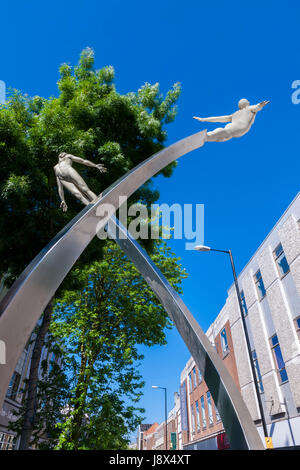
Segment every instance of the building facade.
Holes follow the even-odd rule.
[[[181,411],[181,422],[183,423],[181,433],[181,448],[195,450],[209,450],[224,449],[228,448],[228,443],[221,419],[210,392],[205,381],[203,379],[202,375],[193,358],[190,358],[182,372],[180,377]],[[231,374],[238,388],[239,388],[239,382],[231,331],[230,325],[226,310],[223,309],[215,321],[210,327],[207,334],[219,355],[223,360],[225,365]]]
[[[157,421],[153,424],[141,424],[138,429],[137,441],[139,444],[138,450],[166,450],[166,422],[164,421],[158,425]],[[168,413],[167,424],[167,449],[170,450],[182,449],[181,444],[178,440],[179,436],[181,435],[179,431],[180,427],[180,399],[179,394],[175,391],[174,398],[174,408]]]
[[[250,339],[251,351],[264,410],[264,415],[269,435],[272,439],[274,447],[300,446],[300,254],[300,195],[299,193],[247,264],[238,277],[238,281],[242,299],[243,311]],[[263,439],[262,423],[257,400],[235,287],[233,284],[228,292],[228,297],[222,310],[206,333],[230,372],[243,397]],[[186,391],[186,404],[182,408],[187,415],[185,419],[187,429],[183,430],[183,447],[192,449],[211,448],[223,448],[228,445],[221,421],[208,389],[201,379],[201,375],[194,362],[191,358],[181,375],[181,385]]]
[[[0,450],[14,450],[19,448],[19,438],[9,428],[9,424],[17,419],[15,413],[18,412],[24,402],[25,396],[24,390],[26,390],[25,382],[29,376],[32,353],[34,348],[35,333],[33,333],[30,339],[27,343],[18,361],[17,365],[10,382],[2,408],[0,411]],[[41,365],[43,361],[48,361],[48,369],[49,371],[53,362],[59,363],[58,358],[44,346],[42,350],[38,374],[41,379]],[[0,300],[2,299],[7,291],[2,280],[0,284]]]
[[[155,447],[157,440],[156,436],[157,432],[156,432],[159,425],[156,421],[155,423],[150,426],[147,430],[143,432],[143,447],[142,445],[143,450],[153,450]]]

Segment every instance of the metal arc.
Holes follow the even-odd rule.
[[[174,160],[200,147],[205,143],[206,131],[202,131],[179,141],[149,158],[129,172],[103,192],[101,197],[81,211],[34,259],[21,274],[0,304],[0,340],[6,344],[6,363],[0,366],[0,407],[2,406],[6,390],[18,360],[41,314],[61,283],[83,251],[99,230],[103,228],[119,206],[120,196],[130,197],[140,186]],[[131,243],[131,248],[124,246],[128,255],[133,252],[133,260],[138,263],[138,268],[147,280],[171,317],[197,363],[210,389],[228,433],[232,436],[232,445],[242,448],[258,449],[263,448],[257,430],[249,417],[249,413],[230,376],[199,326],[179,297],[161,276],[156,267],[145,261],[145,267],[141,266],[142,257],[137,257],[137,246]],[[99,211],[106,204],[111,208],[106,217],[99,217]]]
[[[150,157],[123,176],[102,193],[95,202],[87,206],[57,234],[43,250],[38,254],[17,279],[0,304],[0,339],[6,345],[6,364],[0,364],[0,407],[1,409],[8,385],[19,358],[40,316],[62,282],[80,255],[96,234],[107,222],[107,218],[101,218],[98,214],[103,206],[110,207],[109,217],[119,208],[119,196],[130,197],[139,187],[169,164],[183,155],[202,146],[205,142],[206,131],[201,131],[177,142]]]
[[[107,231],[131,260],[158,298],[179,332],[197,365],[212,395],[215,404],[218,410],[230,442],[231,449],[264,449],[262,442],[246,405],[239,391],[226,367],[201,328],[178,294],[146,253],[115,216],[108,221]]]

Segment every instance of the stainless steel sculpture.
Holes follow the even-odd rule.
[[[0,365],[0,406],[1,408],[13,371],[29,337],[44,309],[71,268],[98,230],[104,227],[119,205],[119,196],[128,197],[146,181],[170,163],[185,154],[202,146],[206,140],[206,131],[202,131],[178,142],[150,157],[108,188],[102,195],[83,209],[36,257],[23,272],[0,304],[0,338],[6,345],[6,365]],[[262,442],[239,392],[230,376],[202,331],[181,300],[173,291],[153,265],[139,254],[138,244],[129,243],[130,237],[119,242],[138,267],[162,302],[165,308],[175,323],[208,384],[225,426],[232,448],[251,449],[263,449]],[[110,212],[104,216],[100,209],[109,203]]]

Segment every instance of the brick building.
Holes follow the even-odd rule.
[[[142,440],[143,439],[142,449],[145,450],[152,450],[155,448],[156,442],[156,431],[159,426],[160,425],[156,422],[147,429],[143,432]]]
[[[186,414],[181,416],[182,425],[180,430],[181,436],[181,444],[182,448],[191,449],[207,449],[211,450],[216,449],[227,448],[228,446],[222,422],[207,385],[203,379],[200,371],[191,357],[181,374],[180,383],[181,409]],[[238,388],[239,382],[234,351],[229,321],[225,310],[222,310],[214,323],[209,329],[207,334],[232,376]]]

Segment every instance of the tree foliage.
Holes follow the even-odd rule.
[[[48,334],[44,344],[48,351],[48,357],[42,360],[40,364],[40,372],[37,387],[37,394],[35,406],[35,412],[32,418],[31,429],[29,439],[31,448],[46,449],[53,449],[59,437],[60,431],[57,425],[61,420],[63,415],[62,413],[69,401],[69,380],[66,373],[63,361],[63,354],[58,345],[53,342],[53,338]],[[13,412],[17,418],[9,423],[9,429],[18,435],[22,434],[24,427],[24,420],[27,408],[26,400],[23,400],[21,407]],[[28,389],[28,379],[26,379],[21,390],[25,396]]]
[[[63,226],[82,209],[81,203],[71,195],[67,195],[68,213],[61,212],[53,168],[60,152],[65,151],[106,166],[108,172],[100,175],[92,168],[76,166],[92,191],[98,194],[129,170],[162,148],[167,135],[164,127],[174,119],[181,86],[175,84],[164,96],[160,93],[159,85],[146,83],[136,92],[119,94],[114,84],[114,70],[111,65],[95,71],[93,51],[89,47],[81,53],[78,65],[74,67],[67,64],[61,65],[57,98],[28,97],[17,91],[13,92],[7,104],[0,107],[0,255],[1,259],[0,276],[4,276],[9,286],[26,266]],[[57,309],[61,316],[51,327],[54,337],[63,344],[71,381],[68,413],[63,414],[59,401],[59,389],[54,393],[54,377],[39,382],[39,391],[34,390],[37,378],[33,373],[29,379],[29,388],[32,392],[31,405],[25,403],[23,411],[32,425],[32,442],[37,442],[43,428],[54,439],[60,434],[59,446],[63,448],[93,448],[126,446],[125,429],[133,429],[139,419],[136,407],[124,403],[122,395],[135,402],[140,396],[142,384],[141,378],[133,364],[141,359],[137,351],[136,344],[163,344],[165,338],[163,330],[169,323],[162,308],[130,264],[110,242],[101,242],[96,238],[88,246],[56,294],[60,299]],[[174,284],[181,279],[183,274],[165,247],[149,242],[148,247]],[[150,181],[137,191],[130,200],[149,206],[160,196]],[[36,348],[32,370],[37,372],[41,351],[41,344]],[[161,172],[166,176],[171,176],[175,162]],[[51,319],[50,306],[47,316],[43,315],[47,326]],[[53,393],[53,398],[47,402],[47,386]],[[51,407],[57,406],[51,422]],[[109,430],[114,425],[115,434]]]
[[[114,83],[114,69],[110,66],[94,70],[94,52],[89,48],[82,51],[78,65],[74,67],[64,64],[60,67],[59,96],[47,99],[37,96],[30,98],[16,91],[11,96],[7,104],[0,107],[0,208],[1,212],[0,229],[0,254],[1,260],[0,275],[6,275],[7,283],[11,283],[34,257],[67,222],[81,210],[82,206],[72,195],[67,196],[69,212],[64,214],[60,209],[53,167],[57,162],[59,152],[66,151],[97,163],[101,161],[107,168],[107,173],[101,175],[94,169],[78,166],[78,170],[94,192],[98,194],[127,171],[163,147],[166,136],[165,125],[174,119],[176,111],[175,104],[181,90],[177,83],[163,98],[158,85],[145,84],[136,92],[131,92],[123,95],[117,92]],[[149,205],[159,196],[149,182],[134,194],[133,199]],[[99,256],[99,242],[90,244],[79,262],[85,263]],[[167,177],[171,174],[174,163],[162,171]]]
[[[66,354],[72,386],[68,417],[60,426],[61,430],[58,448],[67,449],[117,449],[126,447],[128,431],[134,431],[141,419],[142,409],[138,408],[137,404],[142,392],[143,382],[138,369],[138,364],[143,358],[138,351],[138,345],[152,346],[166,344],[165,329],[172,325],[165,311],[150,288],[130,261],[113,241],[109,241],[105,244],[103,260],[95,262],[84,270],[77,269],[75,274],[82,278],[82,284],[86,286],[82,291],[66,291],[63,297],[57,301],[51,332]],[[156,240],[152,258],[178,292],[182,280],[186,275],[179,262],[164,242]]]

